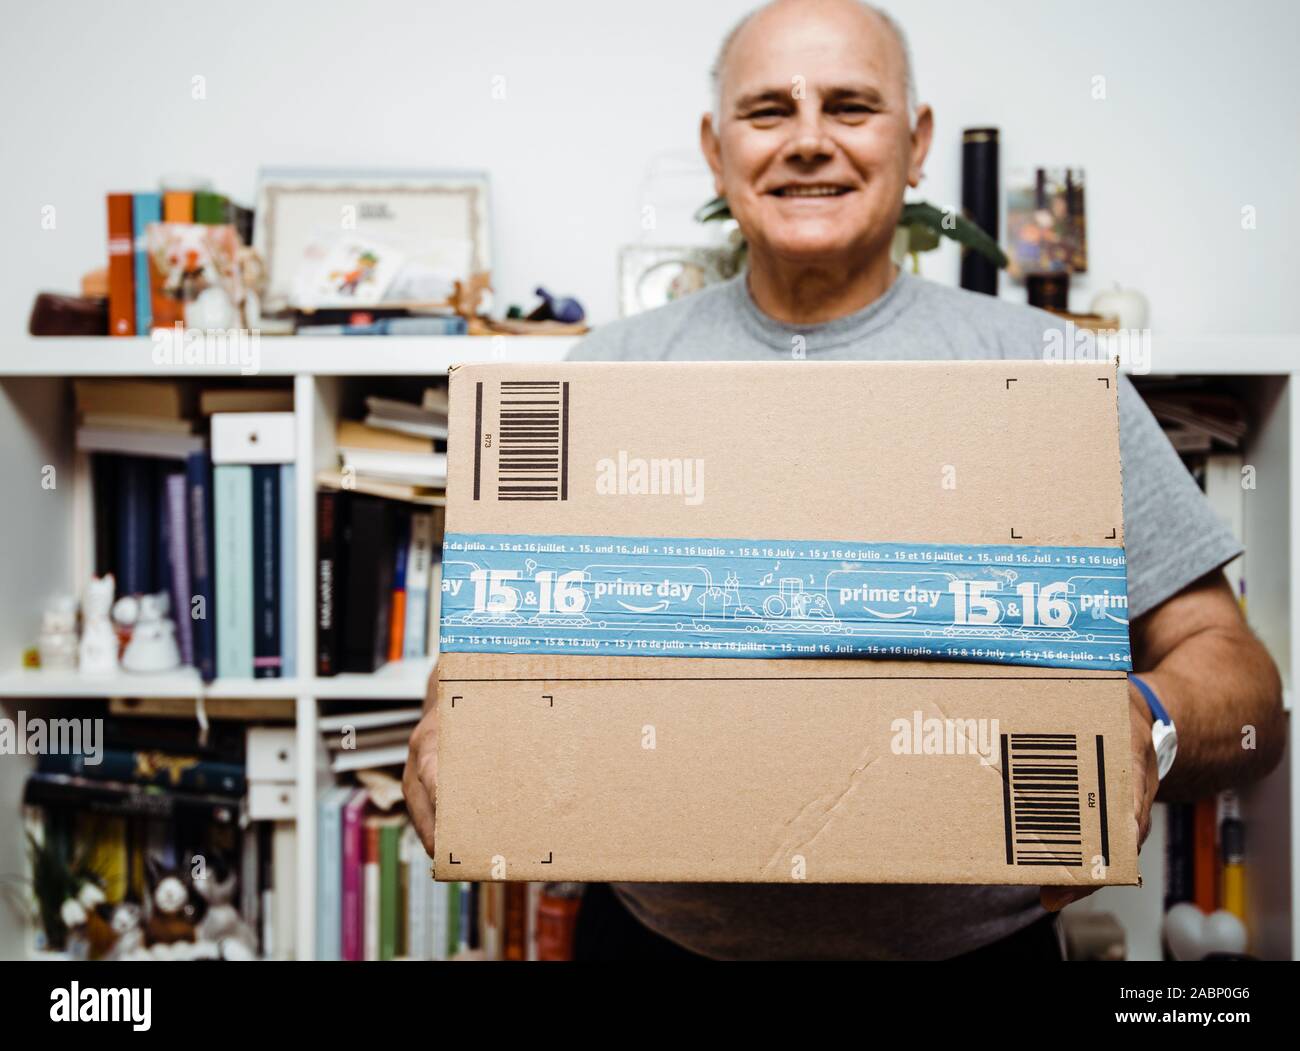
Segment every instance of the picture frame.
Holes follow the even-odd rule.
[[[661,306],[733,276],[734,252],[725,248],[702,246],[635,245],[624,245],[619,254],[619,294],[620,316],[627,317]]]
[[[259,173],[253,244],[265,268],[267,284],[262,311],[268,314],[325,309],[436,309],[452,307],[455,284],[491,271],[491,237],[488,175],[477,171],[350,171],[271,169]]]

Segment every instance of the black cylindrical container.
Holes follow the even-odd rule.
[[[962,207],[964,215],[991,236],[995,241],[999,239],[999,134],[998,128],[971,128],[963,131],[962,154]],[[961,263],[961,284],[963,288],[992,295],[997,295],[998,268],[991,260],[964,248]]]

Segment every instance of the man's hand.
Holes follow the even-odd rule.
[[[1130,770],[1138,835],[1137,842],[1139,850],[1149,834],[1151,825],[1151,811],[1159,784],[1157,759],[1152,741],[1151,730],[1154,721],[1148,705],[1135,686],[1128,685],[1130,703],[1132,758]],[[1043,887],[1040,891],[1040,901],[1044,908],[1055,912],[1095,891],[1097,887]],[[1159,687],[1153,683],[1153,687],[1159,692]]]
[[[423,716],[411,735],[407,760],[403,774],[403,790],[408,813],[429,857],[433,859],[435,852],[434,837],[436,794],[437,746],[437,710],[436,705],[438,674],[436,664],[427,687]]]

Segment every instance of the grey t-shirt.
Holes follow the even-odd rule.
[[[995,886],[759,884],[615,884],[618,895],[647,927],[698,953],[724,959],[944,959],[1001,939],[1043,915],[1036,888]],[[923,360],[1037,358],[1043,355],[1046,331],[1063,323],[1045,312],[926,281],[902,271],[884,296],[854,314],[819,325],[791,325],[774,321],[754,304],[743,275],[653,311],[600,327],[574,348],[569,360],[789,360],[801,352],[810,360]],[[1137,617],[1241,552],[1240,545],[1211,509],[1129,380],[1120,383],[1119,402],[1130,617]]]

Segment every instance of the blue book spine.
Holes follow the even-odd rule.
[[[297,676],[296,571],[296,523],[295,468],[292,463],[280,466],[281,491],[280,496],[280,639],[282,654],[282,676],[288,678]]]
[[[205,452],[190,454],[186,463],[187,518],[192,599],[189,609],[177,611],[177,615],[190,618],[193,630],[195,663],[204,682],[212,682],[216,675],[216,614],[213,587],[213,532],[211,468]]]
[[[123,457],[120,462],[117,537],[117,572],[116,588],[118,596],[152,593],[157,520],[154,506],[155,490],[153,461],[135,457]]]
[[[253,550],[254,642],[253,673],[256,678],[281,678],[282,666],[280,610],[280,545],[282,541],[280,529],[280,464],[259,464],[252,467],[253,491]]]
[[[350,787],[333,787],[322,793],[319,803],[317,845],[317,959],[325,961],[342,961],[342,808],[353,792]]]
[[[253,545],[252,468],[247,465],[223,465],[214,466],[213,477],[214,499],[215,596],[217,620],[217,675],[222,678],[253,678]]]
[[[148,335],[152,325],[152,312],[150,270],[147,249],[147,224],[161,222],[162,214],[161,194],[151,193],[133,194],[133,230],[136,330],[137,335]]]

